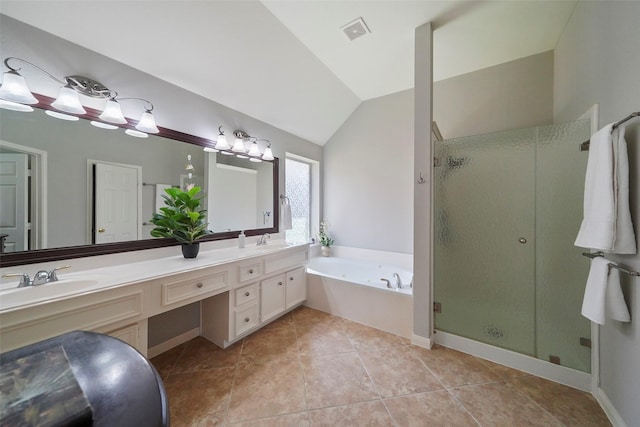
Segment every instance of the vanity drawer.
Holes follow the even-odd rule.
[[[255,303],[241,309],[238,309],[235,314],[235,337],[258,325],[259,321],[258,305]]]
[[[305,250],[291,253],[271,255],[272,256],[265,257],[265,274],[269,274],[281,270],[299,266],[307,263],[308,259],[308,252]]]
[[[221,271],[219,272],[210,274],[205,276],[195,277],[188,280],[184,280],[162,284],[162,305],[166,306],[204,294],[219,290],[225,289],[228,285],[228,271]]]
[[[244,264],[239,266],[239,272],[238,277],[240,282],[244,282],[250,280],[258,278],[262,273],[262,261],[258,261],[248,264]]]
[[[243,305],[249,302],[256,300],[258,291],[258,287],[256,283],[249,285],[235,290],[235,306],[238,307]]]

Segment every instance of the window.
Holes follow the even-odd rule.
[[[312,164],[304,161],[287,156],[285,166],[285,177],[286,195],[291,205],[292,219],[292,230],[286,230],[285,236],[286,242],[299,243],[306,243],[310,241],[311,237],[312,205]]]

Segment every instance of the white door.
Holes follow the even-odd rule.
[[[109,164],[95,163],[95,182],[94,205],[95,220],[94,225],[94,243],[102,243],[138,240],[138,187],[138,169],[134,167],[118,166]]]
[[[27,188],[28,182],[28,158],[27,154],[2,153],[0,157],[0,234],[6,234],[4,252],[11,252],[24,251],[28,249],[28,212],[27,208],[28,194]]]

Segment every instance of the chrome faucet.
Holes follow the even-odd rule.
[[[52,269],[48,272],[45,270],[41,270],[37,272],[34,276],[32,281],[27,273],[8,273],[3,275],[2,277],[20,277],[18,288],[43,285],[44,284],[58,281],[57,272],[59,270],[68,268],[71,266],[63,266]]]
[[[396,280],[396,288],[398,289],[402,289],[403,287],[402,281],[398,273],[394,273],[393,276]]]
[[[257,243],[257,246],[267,245],[266,239],[270,238],[270,234],[268,233],[263,233],[265,234],[261,235]]]

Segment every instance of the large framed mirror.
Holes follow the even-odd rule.
[[[35,95],[40,102],[31,113],[0,109],[0,149],[2,176],[0,234],[7,235],[0,261],[2,267],[178,245],[173,239],[157,239],[150,236],[152,214],[163,204],[162,193],[165,186],[182,186],[190,182],[202,187],[209,228],[213,233],[200,241],[206,241],[236,238],[242,229],[248,236],[278,232],[279,213],[278,192],[278,160],[256,162],[219,152],[205,152],[204,147],[214,147],[215,141],[161,127],[159,133],[141,139],[124,134],[124,129],[134,129],[135,121],[114,130],[101,129],[90,124],[99,113],[91,109],[77,121],[60,120],[49,116],[51,98]],[[112,209],[123,196],[128,198],[127,213]],[[125,232],[115,232],[120,222],[130,222]],[[114,181],[125,183],[118,189],[112,185]],[[12,179],[7,169],[16,175]]]

